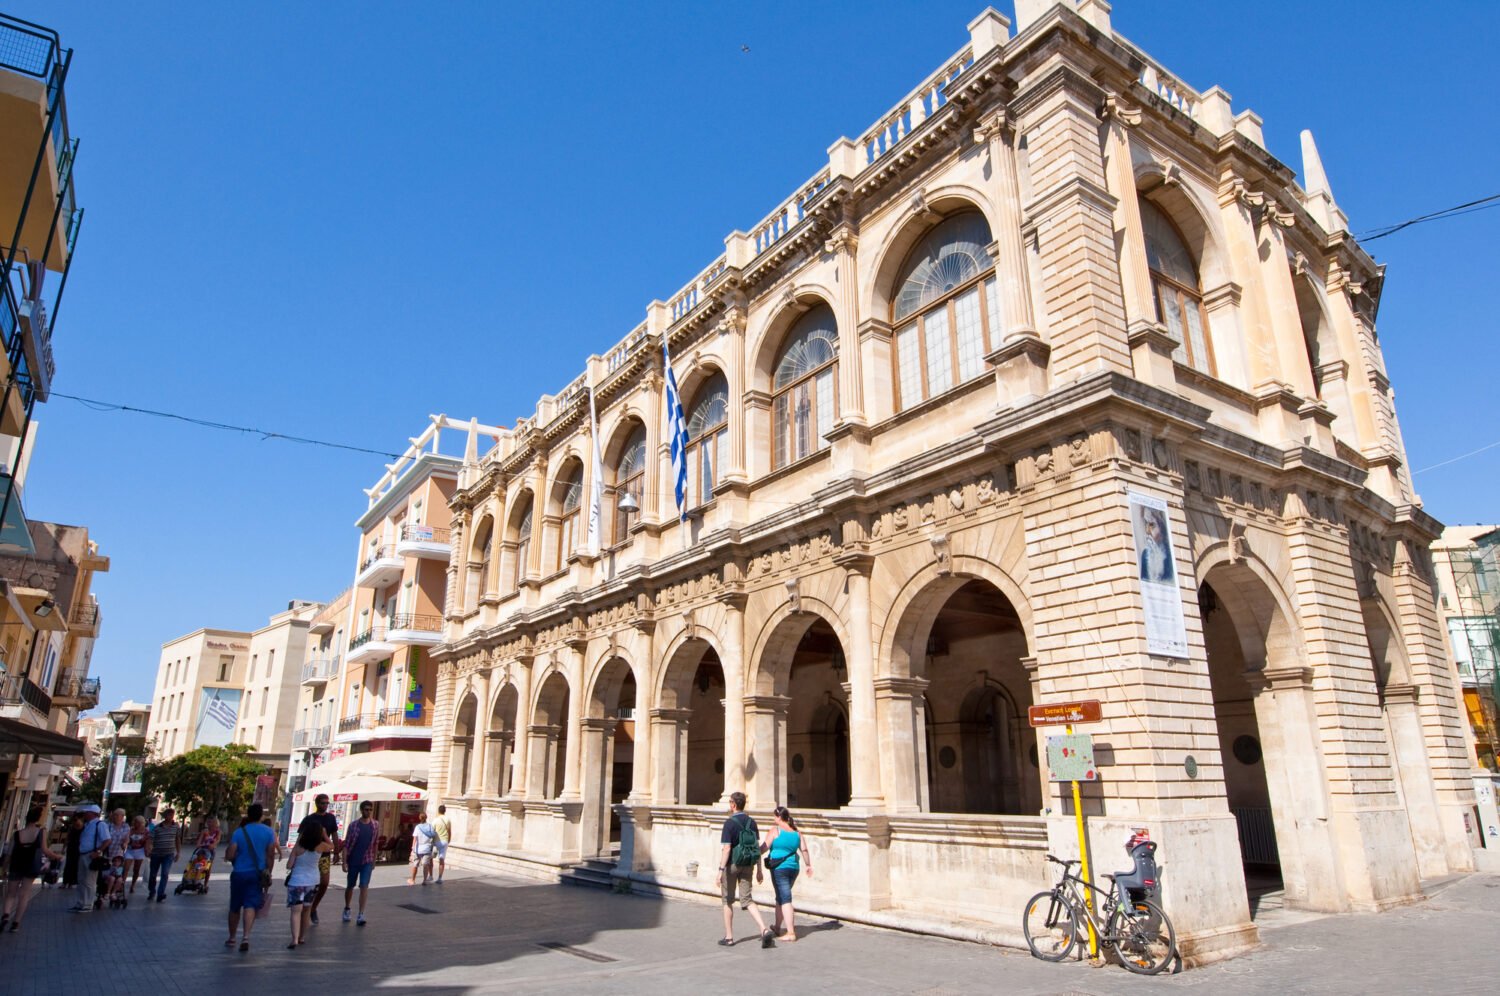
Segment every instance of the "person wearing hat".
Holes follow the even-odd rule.
[[[77,811],[85,821],[80,836],[79,900],[77,904],[69,909],[72,913],[91,913],[95,908],[98,874],[106,860],[105,852],[110,842],[110,835],[106,826],[100,819],[101,809],[97,804],[89,803],[79,807]]]

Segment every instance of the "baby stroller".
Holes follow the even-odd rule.
[[[207,893],[209,876],[214,862],[214,849],[200,846],[195,848],[184,869],[181,881],[173,892],[179,896],[185,892],[199,895]]]

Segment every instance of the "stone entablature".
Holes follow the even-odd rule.
[[[1279,862],[1291,903],[1324,910],[1380,909],[1418,895],[1418,877],[1472,868],[1463,736],[1424,549],[1438,529],[1413,497],[1373,319],[1381,275],[1349,236],[1309,139],[1304,144],[1305,191],[1262,149],[1258,120],[1217,89],[1198,95],[1108,29],[1107,5],[1083,0],[1073,9],[1026,3],[1020,35],[991,10],[970,24],[970,43],[859,140],[834,143],[827,166],[667,303],[653,302],[644,324],[460,472],[434,724],[433,788],[454,804],[461,846],[522,867],[618,853],[618,875],[661,887],[705,891],[713,877],[694,872],[714,801],[743,787],[756,807],[788,803],[816,830],[820,877],[805,887],[812,906],[866,918],[930,915],[980,873],[987,887],[963,916],[997,926],[1049,878],[1041,853],[1065,847],[1068,802],[1047,779],[1042,737],[1025,726],[1025,705],[1085,697],[1103,701],[1101,775],[1084,800],[1096,846],[1147,823],[1173,861],[1164,888],[1190,958],[1202,961],[1253,942],[1240,861]],[[1128,495],[1161,501],[1176,558],[1168,582],[1182,609],[1186,657],[1148,651],[1144,558]],[[695,474],[711,465],[712,495],[678,521],[663,426],[664,343],[688,407],[720,390],[721,415],[689,443]],[[591,385],[604,464],[604,548],[596,555],[581,542],[579,497],[592,489]],[[902,311],[932,238],[934,262],[962,252],[975,263]]]

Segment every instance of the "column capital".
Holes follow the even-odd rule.
[[[876,695],[881,698],[909,697],[914,698],[923,694],[930,683],[927,679],[913,676],[887,676],[877,676],[873,682]]]
[[[789,707],[792,700],[789,696],[775,695],[748,695],[743,698],[743,704],[746,711],[765,712],[785,712]]]
[[[1386,704],[1399,703],[1415,704],[1419,699],[1421,692],[1421,688],[1414,684],[1404,684],[1392,683],[1386,685],[1382,692],[1382,699]]]
[[[842,552],[833,556],[833,562],[837,565],[844,568],[852,575],[868,578],[872,572],[875,561],[874,555],[862,550],[855,549]]]
[[[650,718],[664,722],[681,723],[691,720],[693,713],[693,709],[654,708],[649,711]]]
[[[616,717],[583,717],[580,722],[582,730],[601,732],[607,735],[613,732],[617,725],[618,721]]]
[[[1275,691],[1301,689],[1312,689],[1313,668],[1305,666],[1294,666],[1279,668],[1253,669],[1247,670],[1245,676],[1254,691],[1259,692],[1268,689]]]

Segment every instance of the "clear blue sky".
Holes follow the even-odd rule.
[[[671,295],[719,253],[727,232],[752,225],[826,161],[825,150],[840,135],[856,136],[961,44],[983,2],[555,5],[345,3],[228,5],[5,0],[6,11],[56,28],[77,54],[68,90],[71,128],[82,140],[77,191],[88,213],[56,340],[57,391],[383,449],[400,449],[434,411],[510,425],[640,322],[650,299]],[[107,704],[150,695],[161,642],[202,625],[255,628],[292,598],[329,598],[351,580],[363,494],[382,471],[380,458],[242,437],[55,400],[44,406],[26,502],[31,517],[88,525],[114,566],[97,584],[105,619],[95,663]],[[1357,232],[1500,191],[1491,3],[1117,1],[1115,27],[1201,91],[1216,83],[1263,116],[1269,151],[1298,169],[1300,128],[1314,129],[1335,194]],[[1413,466],[1419,470],[1496,441],[1496,322],[1480,300],[1494,294],[1500,209],[1415,228],[1369,246],[1390,269],[1378,322]],[[1447,522],[1495,522],[1500,447],[1416,477],[1428,510]]]

